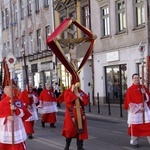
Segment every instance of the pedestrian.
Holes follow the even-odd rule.
[[[49,123],[51,128],[56,128],[55,124],[57,120],[57,103],[56,99],[55,94],[51,88],[50,84],[46,84],[46,87],[40,94],[39,98],[40,102],[39,100],[38,112],[42,114],[42,118],[41,123],[43,128],[45,127],[45,123]]]
[[[26,85],[26,89],[20,93],[19,98],[23,103],[24,105],[28,110],[31,114],[32,116],[26,120],[24,122],[25,129],[29,139],[33,139],[33,135],[32,135],[34,132],[34,123],[37,119],[38,120],[37,110],[36,105],[38,103],[38,99],[35,95],[35,91],[34,93],[32,84],[28,84],[30,85]]]
[[[39,84],[39,86],[37,90],[37,92],[38,96],[39,96],[43,89],[41,84]]]
[[[72,138],[76,138],[77,142],[77,150],[84,150],[83,145],[83,140],[88,139],[88,135],[87,128],[86,118],[84,110],[84,106],[88,105],[88,95],[83,92],[83,91],[78,88],[73,84],[70,89],[65,90],[58,100],[61,103],[63,98],[66,106],[66,110],[65,114],[63,130],[62,129],[62,134],[66,139],[66,145],[64,150],[69,150],[69,149],[71,142]],[[83,123],[83,130],[81,131],[79,131],[78,127],[77,111],[75,102],[78,98],[79,99],[79,103],[80,113],[82,119],[81,120]]]
[[[150,94],[147,88],[146,87],[141,85],[139,75],[136,73],[132,75],[133,84],[128,88],[125,97],[124,107],[127,111],[128,109],[128,121],[127,119],[128,127],[128,134],[131,136],[130,143],[132,145],[135,147],[139,147],[139,137],[143,136],[147,137],[147,138],[150,145],[150,111],[149,106],[150,102],[149,98]],[[142,98],[144,94],[144,102]],[[144,112],[144,117],[143,115]]]
[[[54,86],[54,90],[56,98],[57,98],[61,95],[60,88],[57,82],[56,82]],[[60,103],[57,103],[57,107],[60,108],[61,108],[61,107]]]
[[[13,100],[13,104],[10,104],[10,100],[12,92],[11,90],[11,86],[5,86],[4,91],[5,95],[6,94],[5,98],[0,101],[0,150],[24,150],[28,149],[26,147],[25,141],[27,138],[25,129],[23,124],[23,120],[29,118],[31,115],[23,105],[18,99],[18,98],[13,95],[12,94]],[[14,133],[14,141],[12,141],[12,132]],[[12,128],[12,120],[14,124],[14,126],[13,131]],[[11,113],[13,110],[13,114]]]
[[[119,98],[119,94],[120,90],[118,83],[116,83],[118,82],[114,83],[113,90],[114,94],[114,98],[117,100]]]

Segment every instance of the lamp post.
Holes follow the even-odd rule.
[[[26,84],[28,87],[29,90],[29,82],[28,75],[26,62],[26,58],[24,49],[21,50],[23,51],[21,51],[24,64],[24,67],[26,79]]]
[[[139,48],[138,49],[140,53],[141,57],[140,62],[141,60],[142,74],[142,90],[144,87],[144,56],[145,46],[142,42],[139,44]],[[144,109],[144,93],[142,93],[142,97],[143,107]],[[143,123],[145,123],[145,113],[143,110]]]

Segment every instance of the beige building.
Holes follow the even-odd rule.
[[[40,83],[44,87],[46,82],[51,83],[57,79],[53,75],[55,72],[55,61],[54,57],[52,53],[47,46],[46,41],[48,35],[52,33],[54,29],[53,20],[53,4],[51,0],[43,0],[45,1],[37,0],[1,0],[1,7],[0,5],[2,19],[1,23],[2,29],[2,49],[3,57],[6,56],[9,52],[13,52],[16,58],[17,58],[17,62],[15,66],[15,73],[14,77],[16,82],[17,82],[19,87],[22,89],[24,88],[27,81],[26,73],[29,79],[29,82],[33,83],[33,85],[38,87]],[[25,66],[25,62],[26,62],[26,68]],[[25,71],[25,67],[27,71]],[[24,60],[25,57],[25,61]]]
[[[78,1],[70,0],[55,0],[54,3],[54,9],[55,27],[57,27],[64,19],[69,18],[71,18],[78,21],[79,23],[89,29],[91,28],[90,21],[90,17],[89,13],[90,9],[90,1],[86,0],[76,0]],[[92,102],[92,96],[94,92],[92,90],[93,83],[92,72],[92,66],[93,62],[92,57],[90,57],[83,68],[82,69],[80,75],[81,89],[90,94],[90,99]],[[62,39],[66,40],[69,39],[84,38],[84,35],[82,31],[78,29],[75,25],[70,25],[68,29],[61,34],[59,38]],[[70,76],[68,73],[61,64],[59,66],[59,59],[58,62],[58,66],[59,70],[58,71],[58,75],[60,79],[61,87],[69,87],[71,83],[70,82]],[[76,52],[78,56],[77,56],[79,60],[79,64],[81,62],[87,49],[88,45],[89,44],[85,42],[81,42],[80,44],[75,45],[77,48],[77,52]],[[63,43],[61,43],[62,46],[64,51],[65,51],[66,56],[69,57],[67,49],[70,49],[70,47],[69,47]]]

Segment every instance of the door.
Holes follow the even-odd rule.
[[[106,84],[106,102],[109,103],[107,102],[114,103],[123,103],[124,96],[127,88],[127,84],[125,83],[127,83],[126,79],[127,81],[126,72],[126,65],[118,65],[114,66],[109,66],[105,68]]]

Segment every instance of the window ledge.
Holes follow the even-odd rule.
[[[37,15],[40,11],[41,10],[39,10],[34,11],[36,12]]]
[[[48,8],[50,6],[48,5],[44,5],[44,8]]]
[[[105,36],[103,36],[99,39],[106,39],[112,37],[109,35]]]
[[[141,25],[136,27],[131,31],[134,31],[145,28],[145,24],[143,25]]]
[[[114,35],[121,35],[127,33],[126,30],[121,30],[123,31],[119,31]]]

